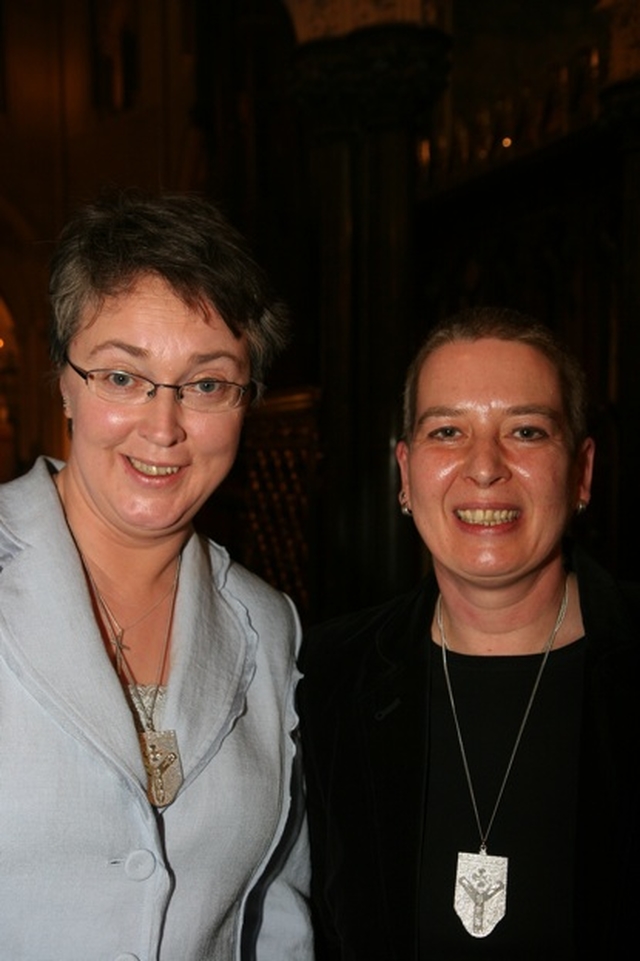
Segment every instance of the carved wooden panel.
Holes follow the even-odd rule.
[[[313,608],[315,541],[314,525],[320,456],[318,421],[320,397],[317,388],[292,388],[275,391],[248,414],[238,460],[229,478],[212,496],[196,520],[199,529],[228,548],[233,557],[275,587],[286,592],[295,602],[303,619],[309,618]]]
[[[320,449],[317,419],[319,392],[314,389],[301,390],[294,389],[277,392],[253,411],[246,424],[242,458],[246,495],[243,507],[243,561],[252,570],[291,596],[296,602],[303,617],[309,612],[311,605],[310,571],[312,542],[311,515],[317,484]]]

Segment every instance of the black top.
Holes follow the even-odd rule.
[[[477,851],[478,837],[454,735],[442,675],[441,651],[428,639],[439,588],[431,575],[407,593],[368,610],[346,614],[307,633],[300,661],[304,676],[298,688],[312,858],[312,900],[317,961],[429,961],[439,958],[464,958],[462,951],[497,958],[568,961],[572,927],[577,946],[573,958],[623,961],[637,940],[637,868],[640,863],[640,781],[638,777],[640,645],[640,588],[617,582],[580,549],[566,555],[578,577],[585,641],[552,652],[489,843],[489,852],[510,858],[507,915],[486,939],[471,938],[452,911],[455,858],[459,850]],[[535,674],[527,670],[516,693],[519,672],[528,666],[525,658],[512,667],[510,657],[495,666],[485,657],[480,665],[450,657],[460,704],[471,707],[461,717],[484,819],[492,807]],[[451,931],[459,943],[440,952],[428,939],[448,938]],[[424,840],[426,808],[436,829]],[[483,678],[496,667],[507,674],[501,680]],[[500,940],[520,938],[516,951],[500,945]],[[490,713],[496,727],[479,729]],[[577,799],[571,763],[577,761]],[[451,789],[438,800],[434,786]],[[581,703],[579,690],[582,658],[584,663]],[[492,742],[489,748],[475,739],[481,735]],[[441,705],[429,710],[432,693]]]
[[[526,958],[561,957],[567,961],[575,957],[572,916],[578,759],[585,641],[551,651],[487,842],[488,853],[509,858],[506,914],[490,934],[482,938],[469,935],[453,908],[457,852],[478,852],[480,841],[445,682],[441,651],[435,644],[430,705],[430,762],[421,879],[420,959],[458,961],[469,958],[523,958],[522,945],[527,945]],[[447,663],[483,831],[487,828],[543,655],[517,656],[468,656],[448,652]]]

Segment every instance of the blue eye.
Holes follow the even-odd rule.
[[[122,371],[113,370],[104,372],[104,380],[111,387],[124,389],[136,386],[139,380],[134,376]]]
[[[204,379],[192,383],[188,385],[191,390],[203,394],[212,394],[221,391],[226,386],[225,382],[212,379]]]

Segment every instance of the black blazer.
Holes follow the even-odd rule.
[[[437,595],[436,579],[428,578],[412,591],[383,605],[334,620],[309,631],[302,648],[299,705],[306,772],[313,873],[312,882],[317,961],[413,961],[417,958],[418,900],[426,776],[429,762],[427,697],[431,667],[426,640]],[[608,961],[629,957],[629,946],[636,940],[640,893],[636,871],[640,861],[640,794],[638,774],[640,750],[640,587],[620,585],[583,552],[575,552],[571,562],[577,572],[587,644],[579,786],[576,931],[580,956]]]

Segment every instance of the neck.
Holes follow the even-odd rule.
[[[171,582],[179,554],[193,531],[190,524],[178,530],[154,534],[145,532],[128,534],[111,526],[100,516],[88,509],[84,498],[78,495],[68,481],[66,467],[55,478],[56,484],[68,525],[79,551],[89,567],[99,589],[110,597],[121,597],[124,602],[128,598],[133,602],[151,594],[157,594]]]
[[[155,685],[167,682],[170,670],[169,644],[180,553],[191,532],[190,527],[164,534],[135,537],[114,529],[92,511],[87,511],[85,501],[73,495],[65,483],[65,470],[58,477],[58,489],[68,524],[83,562],[97,622],[107,650],[124,684],[131,676],[137,683]]]
[[[96,574],[86,557],[81,555],[91,593],[94,610],[108,652],[121,679],[128,684],[153,684],[156,688],[167,681],[170,665],[168,657],[173,617],[181,560],[180,555],[173,561],[171,577],[168,587],[162,586],[160,580],[154,581],[154,591],[148,591],[146,597],[138,593],[130,602],[119,595],[107,596],[105,589],[97,583]]]
[[[111,545],[98,544],[86,539],[80,540],[73,534],[84,563],[88,568],[97,587],[111,602],[136,609],[149,603],[167,591],[173,582],[179,560],[182,543],[151,547],[144,550],[113,550]]]
[[[576,581],[572,574],[567,579],[560,566],[553,577],[546,576],[526,585],[519,583],[508,588],[471,590],[445,577],[438,578],[441,591],[442,617],[449,649],[459,653],[475,655],[525,655],[542,651],[555,623],[567,583],[567,608],[565,617],[554,641],[554,647],[561,647],[578,639],[584,633]],[[442,643],[435,616],[431,634],[437,643]]]

